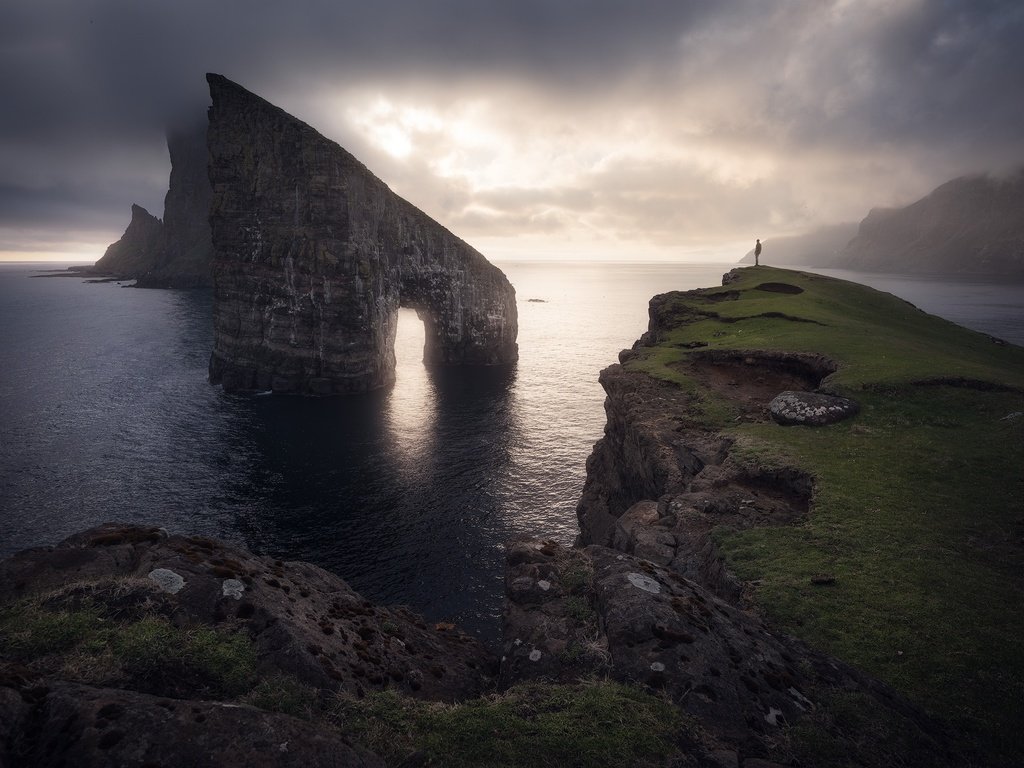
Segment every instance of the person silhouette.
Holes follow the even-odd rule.
[[[759,239],[757,239],[754,251],[755,259],[755,266],[759,266],[759,257],[762,251],[762,247],[761,243]]]

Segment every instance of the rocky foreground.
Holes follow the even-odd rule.
[[[519,540],[509,545],[503,655],[499,660],[478,642],[446,623],[429,626],[407,610],[382,608],[361,599],[342,580],[312,565],[264,558],[208,539],[169,534],[161,529],[108,524],[73,536],[56,547],[27,550],[0,564],[0,650],[0,765],[25,765],[285,765],[378,766],[386,762],[359,741],[366,733],[345,716],[354,703],[388,690],[402,699],[459,703],[540,680],[532,695],[538,711],[560,704],[545,701],[545,687],[563,697],[567,686],[609,679],[657,694],[683,717],[661,748],[618,764],[764,768],[795,762],[806,747],[792,737],[798,727],[805,741],[823,739],[849,753],[854,764],[883,765],[895,749],[906,765],[953,765],[941,728],[882,684],[781,635],[678,573],[638,556],[598,545],[572,550],[544,540]],[[832,714],[830,701],[853,694],[866,720],[884,729],[886,743],[867,744]],[[517,762],[465,762],[462,755],[420,751],[409,765],[521,764]],[[299,690],[308,706],[287,714],[281,702]],[[584,739],[607,725],[598,721],[578,724]],[[582,752],[562,764],[590,765],[593,755]],[[501,754],[501,739],[492,734],[494,756]]]

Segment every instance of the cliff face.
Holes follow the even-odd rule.
[[[164,218],[162,223],[137,206],[133,206],[133,223],[120,240],[110,246],[104,256],[94,265],[97,271],[111,273],[123,278],[136,280],[139,287],[201,288],[212,286],[212,245],[209,223],[211,191],[207,173],[206,121],[186,130],[169,131],[167,139],[171,163],[169,188],[165,197]],[[146,222],[145,239],[134,234],[136,208],[152,220]]]
[[[857,234],[839,254],[833,266],[868,271],[923,273],[955,273],[1024,276],[1024,171],[1005,179],[976,176],[962,177],[943,184],[927,196],[909,206],[898,209],[873,209],[861,223]]]
[[[144,207],[133,204],[131,208],[131,221],[121,238],[107,248],[103,256],[94,266],[97,271],[110,273],[128,278],[132,278],[146,273],[154,268],[160,257],[163,239],[163,226],[161,220],[151,215]]]
[[[695,311],[677,301],[692,296],[696,305],[706,301],[705,291],[655,296],[649,306],[649,329],[633,348],[620,353],[620,363],[602,370],[599,380],[606,392],[606,430],[587,461],[587,478],[577,510],[581,543],[614,546],[667,566],[717,592],[723,599],[736,600],[740,587],[726,574],[709,535],[714,527],[726,524],[740,528],[756,525],[792,523],[807,513],[811,490],[810,478],[796,469],[754,469],[731,459],[735,441],[726,433],[709,429],[701,415],[704,403],[690,388],[673,386],[623,364],[662,341],[680,324],[699,321],[716,313]],[[712,350],[703,342],[694,345],[674,370],[722,394],[743,421],[769,421],[768,403],[782,391],[816,389],[837,365],[821,355],[781,352]],[[764,283],[765,294],[775,291],[773,283]],[[727,292],[711,303],[735,298]]]
[[[1017,699],[1019,676],[1001,653],[1008,638],[1020,636],[1020,619],[976,597],[996,591],[1020,569],[1021,548],[1010,549],[1003,510],[1015,505],[1020,483],[1008,484],[1020,435],[1019,402],[1024,380],[1024,351],[928,315],[892,296],[831,278],[761,266],[731,271],[720,287],[653,297],[648,331],[599,376],[606,393],[606,430],[588,460],[586,484],[577,509],[580,526],[578,549],[568,554],[551,542],[522,542],[509,550],[502,681],[542,676],[563,679],[599,672],[660,687],[713,734],[722,734],[744,758],[813,765],[972,764],[971,757],[928,754],[937,728],[905,701],[844,661],[887,681],[954,724],[938,725],[965,749],[988,753],[975,764],[1019,763],[1020,739],[1000,720]],[[868,756],[837,731],[829,705],[851,695],[890,722],[893,707],[911,720],[905,741]],[[783,741],[827,722],[818,744],[827,748],[794,761],[774,751]],[[985,714],[987,732],[965,736],[955,714],[970,707]],[[949,652],[941,627],[959,626],[968,657]],[[974,526],[985,529],[985,542],[953,552],[946,542],[963,539]],[[970,469],[921,473],[937,453]],[[958,420],[939,436],[931,425],[956,401]],[[941,586],[941,575],[965,562],[963,578]],[[894,653],[891,631],[896,614],[906,623]],[[985,560],[989,540],[1000,542],[999,554]],[[902,663],[910,654],[923,663],[915,672]],[[797,413],[786,413],[782,401],[798,402]],[[1018,425],[1000,433],[993,423]],[[1007,684],[978,683],[1004,676]]]
[[[398,307],[416,308],[426,330],[425,360],[445,364],[503,364],[517,360],[517,319],[514,290],[503,274],[478,252],[393,192],[350,154],[302,122],[219,75],[208,75],[212,98],[209,133],[212,238],[214,243],[215,337],[209,377],[227,389],[257,389],[314,394],[362,392],[394,381],[394,340]]]

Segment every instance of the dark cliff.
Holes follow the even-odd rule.
[[[163,226],[161,221],[136,203],[131,205],[131,221],[120,239],[108,247],[103,256],[96,263],[94,268],[97,272],[108,273],[128,279],[135,278],[152,270],[159,260],[161,254],[163,239]]]
[[[922,273],[953,273],[999,275],[1024,277],[1024,169],[1007,178],[980,176],[961,177],[945,183],[917,202],[900,209],[873,209],[861,223],[857,235],[839,254],[836,266],[867,271]]]
[[[902,208],[874,208],[858,225],[840,224],[821,228],[801,236],[766,240],[762,263],[840,268],[863,271],[918,274],[957,274],[1024,278],[1024,173],[1023,169],[1005,178],[978,175],[961,177],[945,183],[917,202]],[[740,262],[754,264],[752,250]]]
[[[163,222],[150,216],[153,222],[147,222],[146,238],[139,238],[133,232],[137,205],[133,207],[133,223],[119,241],[111,245],[94,267],[94,271],[113,274],[124,279],[136,279],[138,287],[206,288],[212,285],[212,246],[209,223],[211,191],[207,173],[206,121],[186,129],[176,129],[168,132],[167,141],[171,164],[169,188],[165,197]]]
[[[764,266],[732,270],[719,288],[662,294],[651,299],[649,330],[599,377],[607,395],[605,432],[588,460],[586,484],[578,508],[581,549],[600,575],[608,548],[620,552],[615,561],[659,582],[648,587],[671,591],[675,605],[681,580],[710,607],[709,596],[762,619],[777,643],[799,638],[808,645],[785,651],[805,672],[819,651],[834,657],[824,666],[849,678],[838,686],[871,710],[879,678],[947,722],[939,727],[967,754],[943,759],[931,754],[935,730],[916,714],[904,740],[867,755],[840,733],[825,734],[800,765],[993,764],[1019,763],[1024,747],[1011,724],[1023,668],[1005,649],[1022,632],[1022,616],[1003,608],[1019,591],[1022,550],[1009,533],[1024,483],[1015,471],[1023,425],[1019,397],[1024,388],[1024,350],[926,314],[902,300],[852,283]],[[667,691],[679,686],[685,707],[716,729],[712,709],[745,687],[771,711],[785,706],[767,701],[758,673],[707,661],[701,628],[653,605],[649,635],[642,631],[638,594],[620,607],[598,588],[588,601],[600,618],[587,627],[563,625],[555,639],[589,649],[586,638],[607,636],[605,667],[640,679],[648,667]],[[529,589],[515,577],[509,580],[513,609],[506,612],[521,634],[546,649],[541,633],[574,614],[564,589]],[[764,729],[764,719],[748,718],[749,733],[780,763],[768,740],[793,738],[837,701],[835,683],[818,679],[793,686],[815,704],[804,712],[787,712],[785,729]],[[819,402],[852,404],[841,421],[824,426],[786,426],[776,404],[802,397],[817,411]],[[729,638],[735,626],[713,630],[737,652],[733,660],[768,657]],[[537,557],[547,570],[533,575],[554,585],[571,566]],[[684,680],[672,679],[679,662],[664,658],[681,641]],[[519,648],[504,651],[528,671]],[[958,627],[956,649],[948,641],[950,626]],[[587,666],[602,662],[588,650]],[[864,671],[854,674],[838,659]]]
[[[425,361],[446,364],[504,364],[517,360],[517,319],[514,290],[501,271],[470,246],[397,195],[348,152],[307,125],[223,77],[208,76],[212,98],[209,132],[212,237],[215,249],[215,340],[210,366],[210,380],[229,389],[258,389],[313,394],[360,392],[389,384],[394,379],[394,339],[398,307],[414,307],[426,325]]]
[[[594,451],[580,508],[581,546],[523,537],[507,546],[501,661],[445,621],[431,627],[405,609],[374,607],[330,574],[308,564],[278,561],[204,538],[172,536],[157,528],[105,526],[0,563],[0,757],[14,764],[66,764],[352,765],[601,765],[735,768],[1020,765],[1013,720],[1021,676],[1014,654],[1022,632],[1020,616],[1006,609],[1020,590],[1019,504],[1024,482],[1014,470],[1024,423],[1018,407],[1024,386],[1024,351],[932,317],[889,295],[819,276],[762,267],[730,272],[721,288],[660,295],[651,301],[649,330],[600,378],[608,394],[606,434]],[[855,394],[864,408],[824,427],[782,426],[772,418],[775,394],[802,390],[823,398]]]

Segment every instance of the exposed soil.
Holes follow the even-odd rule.
[[[818,389],[823,379],[837,369],[835,363],[821,356],[781,353],[777,354],[712,351],[693,353],[674,367],[697,380],[702,386],[717,392],[738,405],[744,418],[760,421],[769,420],[768,404],[779,393],[786,390],[811,391]]]
[[[767,282],[755,286],[755,290],[759,290],[768,292],[793,295],[796,295],[804,292],[804,289],[791,284],[778,282]]]

